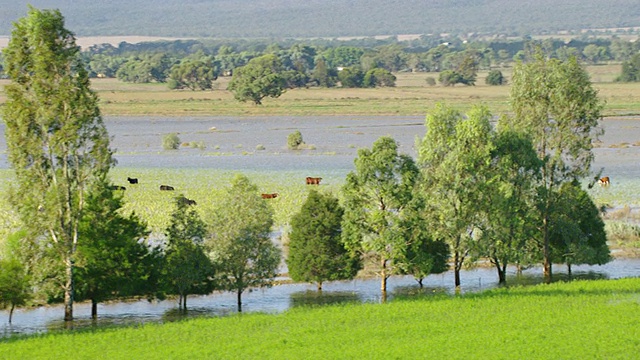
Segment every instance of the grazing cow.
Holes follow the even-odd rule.
[[[125,190],[127,189],[123,186],[115,185],[110,186],[110,189],[113,190]]]
[[[128,182],[131,184],[138,184],[138,180],[137,178],[133,178],[127,177]]]
[[[309,185],[319,185],[322,178],[320,177],[306,177],[306,184]]]
[[[603,187],[609,186],[610,184],[610,178],[608,176],[604,176],[606,177],[603,177],[598,180],[598,184]]]
[[[197,205],[196,201],[191,199],[185,198],[187,197],[180,195],[182,196],[177,197],[177,202],[182,204],[189,205]]]
[[[160,185],[160,190],[163,191],[171,191],[175,190],[174,187],[167,185]]]
[[[261,194],[262,198],[265,199],[272,199],[277,197],[278,195],[278,193],[272,193],[264,194],[265,193]]]

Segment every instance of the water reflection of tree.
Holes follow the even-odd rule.
[[[355,292],[343,291],[333,291],[329,292],[325,291],[312,291],[308,290],[308,291],[295,292],[290,295],[290,308],[299,307],[305,307],[316,306],[363,302],[359,294]]]

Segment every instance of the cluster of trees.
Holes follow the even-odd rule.
[[[478,258],[489,258],[504,283],[507,264],[543,263],[545,276],[551,280],[553,263],[578,264],[601,264],[611,259],[599,210],[579,183],[589,175],[592,142],[601,132],[598,123],[602,107],[585,71],[574,57],[566,61],[547,58],[540,48],[515,66],[511,94],[514,115],[501,117],[494,127],[487,107],[477,106],[466,115],[441,103],[426,117],[426,134],[417,141],[418,159],[399,153],[395,139],[380,137],[370,149],[360,149],[339,198],[311,191],[299,213],[292,217],[288,263],[291,279],[318,283],[354,277],[366,261],[379,273],[384,298],[387,279],[394,274],[413,274],[420,283],[428,274],[443,272],[452,263],[458,288],[462,266]],[[160,297],[177,294],[181,308],[186,308],[189,294],[207,294],[214,290],[236,291],[240,312],[242,293],[248,288],[271,285],[281,261],[281,250],[270,240],[274,209],[259,196],[258,189],[245,176],[238,175],[210,214],[203,220],[195,208],[177,198],[164,243],[150,244],[145,224],[134,214],[122,213],[122,198],[110,190],[109,171],[114,166],[109,138],[72,34],[66,30],[60,12],[30,9],[28,16],[17,22],[9,45],[5,51],[6,69],[13,82],[6,86],[7,102],[1,113],[6,123],[8,158],[16,174],[16,184],[10,191],[10,200],[24,227],[10,239],[0,262],[0,304],[14,306],[24,304],[34,294],[49,301],[64,301],[65,320],[72,320],[74,301],[91,300],[95,317],[99,301],[134,296]],[[276,55],[266,55],[259,64],[262,71],[267,71],[280,62]]]

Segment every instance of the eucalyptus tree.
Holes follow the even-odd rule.
[[[98,98],[90,88],[88,73],[80,59],[80,50],[72,33],[64,27],[64,18],[58,10],[39,10],[29,6],[28,15],[14,23],[10,41],[4,51],[6,72],[12,81],[5,88],[7,100],[1,114],[4,119],[9,161],[16,174],[16,184],[11,190],[11,202],[28,231],[35,248],[45,249],[55,256],[52,260],[65,270],[60,286],[64,290],[64,320],[72,320],[75,285],[75,266],[78,242],[78,229],[86,204],[86,195],[91,184],[104,178],[114,163],[109,145],[109,138],[98,107]]]
[[[414,188],[419,178],[419,171],[411,157],[405,154],[398,154],[398,143],[392,137],[382,137],[375,141],[371,149],[366,148],[358,149],[358,157],[354,160],[355,170],[348,174],[343,189],[344,204],[345,212],[343,222],[343,239],[351,251],[360,251],[367,258],[373,260],[381,280],[381,289],[383,300],[386,296],[387,280],[391,275],[402,272],[407,249],[411,240],[406,238],[402,220],[406,217],[405,210],[408,204],[412,201]]]
[[[487,209],[487,204],[485,196],[487,187],[491,185],[490,176],[491,155],[494,147],[490,122],[491,115],[486,107],[475,106],[466,117],[461,112],[442,104],[437,104],[434,110],[426,116],[426,135],[418,141],[418,161],[422,174],[420,187],[429,204],[430,221],[435,238],[443,239],[449,244],[453,257],[454,278],[456,289],[461,285],[460,272],[465,262],[473,253]]]
[[[255,105],[260,105],[265,97],[278,98],[285,90],[285,80],[282,75],[284,69],[281,61],[275,54],[267,54],[252,59],[244,66],[236,68],[233,73],[232,78],[228,86],[228,90],[234,94],[235,99],[241,102],[252,101]]]
[[[111,189],[107,182],[94,187],[88,196],[86,210],[79,227],[76,298],[80,300],[87,299],[91,300],[91,317],[97,318],[97,304],[109,300],[137,296],[153,296],[158,292],[161,258],[159,249],[149,246],[146,241],[149,232],[145,223],[134,213],[126,215],[122,214],[123,199],[121,195]]]
[[[271,286],[277,274],[281,258],[281,249],[271,241],[274,210],[260,195],[256,186],[245,175],[237,175],[232,181],[231,185],[215,205],[213,210],[207,222],[210,228],[206,246],[218,272],[217,278],[222,289],[236,292],[238,311],[242,311],[242,294],[245,290],[255,287],[266,287]]]
[[[487,187],[485,191],[488,209],[483,230],[483,240],[480,245],[482,255],[487,257],[498,272],[499,283],[506,283],[506,269],[509,264],[517,263],[519,265],[528,264],[538,260],[538,254],[532,241],[534,237],[536,217],[535,213],[537,192],[536,187],[542,163],[538,158],[530,138],[525,134],[499,125],[493,140],[495,146],[491,155],[491,186]]]
[[[174,202],[174,208],[172,212],[169,225],[166,230],[165,262],[164,279],[166,290],[169,294],[177,294],[179,298],[179,308],[187,310],[187,297],[191,294],[208,294],[214,290],[215,280],[215,269],[214,265],[207,255],[204,244],[207,233],[207,227],[194,206],[183,200],[184,196],[177,196]]]
[[[570,275],[572,265],[586,264],[591,265],[601,265],[610,261],[611,257],[604,226],[600,211],[586,191],[582,189],[577,181],[563,183],[559,190],[558,199],[550,217],[550,238],[554,263],[566,263]]]
[[[573,56],[565,61],[544,58],[539,49],[531,62],[518,62],[514,69],[510,97],[514,115],[506,120],[515,129],[530,134],[539,158],[543,161],[539,193],[539,241],[543,259],[544,277],[550,281],[552,274],[552,250],[550,240],[550,221],[551,213],[558,199],[558,188],[561,184],[586,177],[589,173],[594,156],[592,150],[592,143],[603,131],[599,124],[603,105],[591,83],[588,74]]]
[[[348,251],[341,239],[342,229],[341,224],[344,212],[337,198],[329,194],[323,194],[311,189],[299,212],[294,215],[291,220],[291,232],[289,236],[289,249],[287,263],[290,277],[295,281],[316,282],[318,291],[322,290],[322,283],[327,281],[351,279],[356,276],[361,267],[360,255]]]
[[[212,62],[209,58],[204,57],[199,59],[187,58],[172,67],[169,72],[169,78],[168,83],[170,88],[175,89],[182,89],[186,88],[193,91],[198,90],[208,90],[212,88],[214,82],[217,78],[217,74]]]

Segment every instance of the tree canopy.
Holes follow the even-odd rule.
[[[251,59],[246,65],[238,68],[234,71],[232,79],[228,86],[229,90],[234,93],[234,97],[241,102],[251,101],[258,105],[260,105],[265,97],[277,98],[285,91],[285,81],[282,75],[283,69],[280,59],[275,54],[267,54],[265,55]]]

